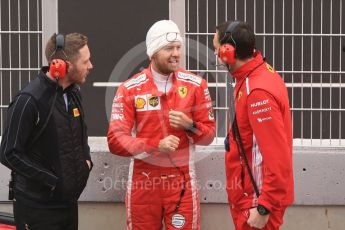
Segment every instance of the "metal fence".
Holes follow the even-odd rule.
[[[345,146],[345,100],[341,98],[345,94],[344,73],[345,59],[341,49],[345,42],[343,17],[342,13],[345,7],[342,0],[200,0],[185,0],[185,12],[180,12],[180,17],[185,17],[186,55],[186,68],[203,76],[208,80],[215,103],[217,120],[218,140],[225,136],[227,124],[223,121],[226,117],[227,104],[225,82],[227,77],[225,71],[219,70],[216,64],[216,59],[213,54],[212,41],[215,30],[215,25],[227,20],[244,20],[252,24],[257,40],[257,47],[284,79],[288,88],[293,120],[294,145],[313,146]]]
[[[6,110],[10,102],[17,92],[31,80],[31,78],[35,77],[40,67],[45,61],[42,57],[42,46],[50,35],[57,30],[57,0],[4,0],[0,0],[0,137],[3,132]]]
[[[170,0],[170,17],[177,20],[186,38],[185,64],[186,68],[204,77],[208,80],[212,96],[215,101],[217,124],[217,143],[221,143],[227,131],[227,122],[226,115],[227,111],[226,72],[217,67],[217,61],[213,54],[212,40],[215,30],[215,25],[223,21],[236,19],[248,21],[252,25],[257,36],[257,46],[266,58],[283,77],[288,87],[293,118],[294,140],[295,144],[307,146],[321,145],[345,146],[345,100],[341,98],[345,93],[344,73],[345,59],[341,49],[345,44],[344,26],[342,13],[345,7],[342,0],[185,0]],[[15,93],[25,85],[37,72],[39,68],[46,61],[42,57],[42,46],[50,35],[57,30],[57,0],[0,0],[0,136],[3,131],[3,125],[5,117],[4,112]]]

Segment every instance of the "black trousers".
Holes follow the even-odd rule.
[[[47,208],[35,208],[24,205],[21,201],[13,201],[13,209],[16,226],[17,230],[78,230],[78,208],[77,203],[70,206],[71,207]]]

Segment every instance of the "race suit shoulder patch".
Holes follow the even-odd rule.
[[[178,72],[177,76],[177,80],[179,80],[185,82],[191,83],[195,85],[200,86],[202,81],[202,78],[192,74],[180,72]]]
[[[136,87],[145,83],[149,80],[148,79],[145,73],[142,74],[136,77],[131,79],[124,83],[124,86],[128,89],[132,89],[130,88]]]

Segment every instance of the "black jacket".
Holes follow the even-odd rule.
[[[79,197],[86,185],[89,174],[89,170],[86,160],[91,160],[90,155],[90,149],[88,145],[86,125],[84,121],[84,114],[81,102],[81,98],[78,86],[72,85],[64,90],[45,75],[47,68],[43,67],[37,78],[30,82],[15,98],[11,103],[9,107],[6,128],[2,137],[0,161],[15,173],[14,193],[16,199],[20,199],[31,204],[46,205],[61,205],[76,201]],[[42,133],[35,142],[33,139],[41,129],[47,119],[50,109],[53,104],[52,115]],[[63,94],[66,94],[68,99],[68,112],[67,109]],[[53,103],[55,94],[56,98],[55,103]]]

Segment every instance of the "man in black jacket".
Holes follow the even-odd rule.
[[[47,43],[45,53],[50,66],[42,68],[37,78],[32,81],[22,90],[18,94],[9,106],[5,132],[2,137],[0,156],[1,163],[12,170],[12,181],[10,185],[10,194],[13,198],[15,222],[18,230],[26,229],[37,230],[78,230],[78,212],[77,201],[86,185],[92,165],[87,137],[87,129],[78,85],[84,83],[87,76],[93,67],[90,61],[90,53],[87,43],[87,37],[76,32],[65,36],[60,34],[54,34]]]

